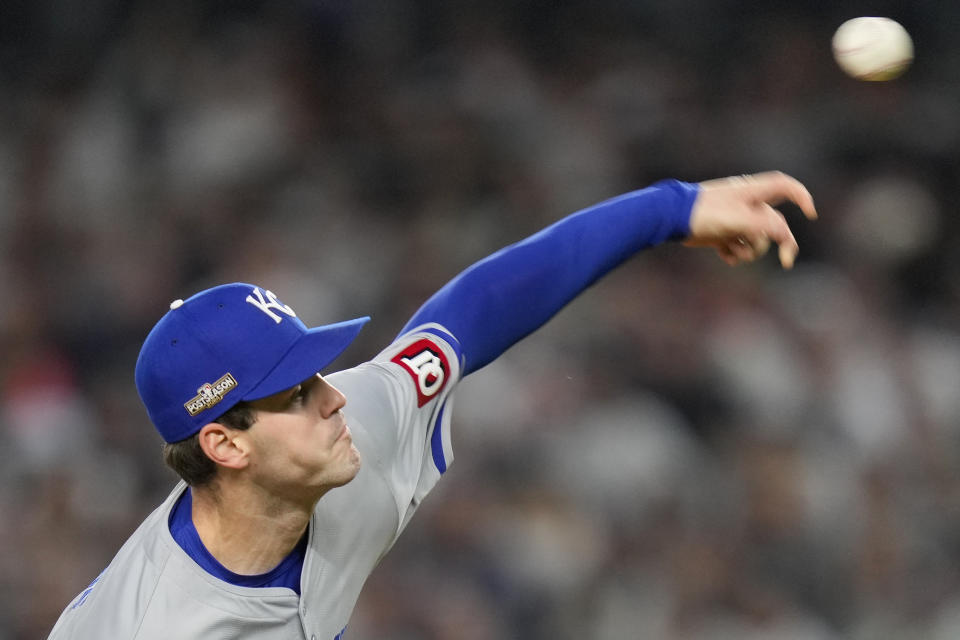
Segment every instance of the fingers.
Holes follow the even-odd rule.
[[[817,219],[817,214],[811,195],[804,185],[794,178],[780,171],[770,171],[741,177],[742,189],[747,189],[747,197],[757,203],[757,208],[763,215],[762,232],[758,235],[750,236],[749,240],[754,249],[761,249],[760,242],[765,242],[764,254],[771,241],[777,244],[779,261],[784,269],[792,269],[799,250],[798,244],[784,216],[771,205],[788,200],[797,205],[808,219]]]
[[[742,263],[752,262],[764,256],[768,251],[771,243],[769,238],[764,234],[751,238],[744,235],[739,235],[716,246],[718,255],[728,264],[732,266]]]
[[[769,204],[764,204],[763,208],[765,219],[766,234],[772,241],[778,245],[778,256],[783,269],[792,269],[799,250],[798,244],[790,228],[783,215]]]
[[[765,233],[748,240],[750,246],[752,250],[754,259],[762,257],[768,252],[771,242],[769,236]]]
[[[764,204],[759,208],[765,218],[761,224],[749,231],[725,239],[715,245],[718,255],[729,265],[752,262],[764,256],[768,251],[772,243],[777,244],[779,261],[784,269],[792,269],[799,250],[798,244],[783,215],[771,206]]]
[[[818,217],[813,201],[812,196],[803,184],[794,178],[780,171],[772,171],[744,176],[740,178],[745,182],[745,188],[749,190],[750,196],[761,202],[774,205],[787,200],[791,201],[799,207],[807,218],[812,220]]]
[[[753,261],[766,254],[773,242],[777,245],[779,260],[784,269],[793,268],[799,249],[796,240],[785,218],[774,206],[787,200],[797,205],[808,219],[817,219],[817,213],[811,195],[804,185],[794,178],[779,171],[759,173],[700,182],[701,190],[691,212],[690,225],[691,234],[684,243],[690,246],[712,246],[724,261],[730,264]]]

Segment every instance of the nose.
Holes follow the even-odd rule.
[[[320,376],[321,413],[324,418],[328,418],[342,409],[346,403],[346,398],[344,394]]]

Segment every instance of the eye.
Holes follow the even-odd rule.
[[[294,388],[293,393],[291,397],[291,404],[302,403],[308,396],[310,391],[309,387],[301,384]]]

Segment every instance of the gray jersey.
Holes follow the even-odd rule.
[[[180,548],[169,531],[168,516],[185,487],[182,482],[130,537],[101,575],[66,608],[50,635],[50,640],[84,639],[141,640],[291,639],[332,640],[341,638],[363,584],[382,556],[389,550],[426,494],[430,491],[453,458],[449,434],[453,390],[460,376],[461,362],[456,341],[438,325],[425,325],[401,338],[370,362],[326,377],[348,397],[344,412],[364,464],[351,482],[326,494],[319,502],[310,520],[308,544],[301,577],[301,596],[286,588],[251,588],[231,585],[207,573]]]

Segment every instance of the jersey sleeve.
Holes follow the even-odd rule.
[[[608,272],[643,249],[689,235],[689,218],[699,190],[699,185],[667,179],[644,189],[624,194],[571,214],[542,230],[475,263],[450,280],[418,309],[400,334],[429,322],[439,323],[459,338],[464,356],[464,376],[496,359],[508,348],[543,325],[568,303]]]
[[[447,329],[438,324],[425,324],[408,330],[370,361],[354,369],[332,375],[327,378],[347,396],[345,412],[352,430],[359,430],[355,437],[365,464],[382,474],[396,500],[400,519],[399,534],[418,506],[454,460],[450,435],[453,393],[462,375],[462,357],[459,342]]]

